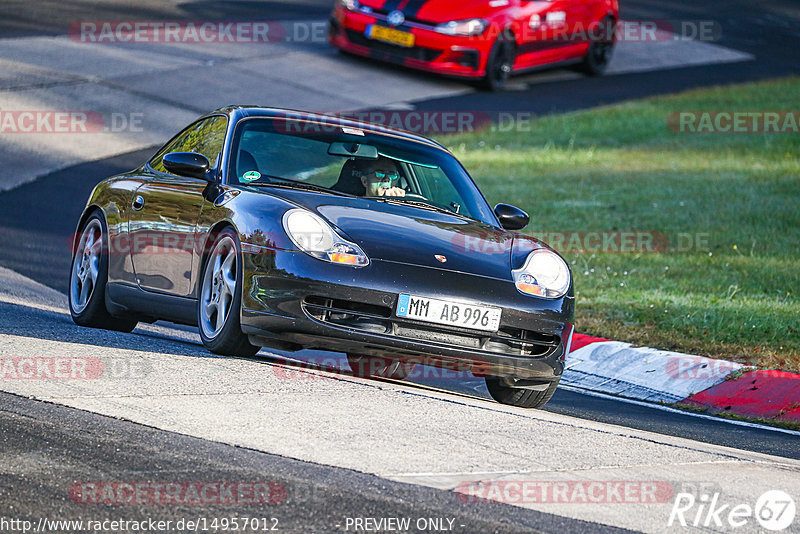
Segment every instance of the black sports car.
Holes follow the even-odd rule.
[[[516,232],[529,222],[525,211],[500,203],[492,210],[464,168],[449,151],[433,140],[379,126],[322,115],[275,109],[233,106],[213,111],[185,128],[138,169],[104,180],[96,186],[78,223],[70,280],[69,304],[76,324],[130,332],[139,321],[165,320],[198,326],[203,343],[216,354],[253,355],[262,347],[290,350],[309,348],[345,352],[355,374],[403,379],[416,362],[451,369],[467,369],[485,378],[491,395],[500,402],[529,408],[544,405],[556,389],[572,337],[574,301],[571,273],[565,261],[542,242]]]

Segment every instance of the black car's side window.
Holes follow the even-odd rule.
[[[182,132],[160,150],[150,161],[150,166],[161,172],[168,172],[164,167],[162,162],[164,155],[173,152],[193,152],[203,154],[209,161],[212,168],[218,168],[218,160],[223,148],[227,127],[227,116],[215,116],[194,123]]]

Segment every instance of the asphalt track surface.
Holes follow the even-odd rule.
[[[497,503],[463,503],[452,492],[418,487],[344,469],[324,466],[163,431],[49,403],[36,402],[4,393],[0,393],[0,502],[5,509],[13,510],[16,518],[37,524],[43,513],[50,519],[124,519],[130,521],[154,519],[176,523],[181,519],[240,517],[276,518],[279,532],[320,532],[343,531],[346,517],[452,518],[454,532],[586,532],[611,533],[625,530],[565,518]],[[64,491],[75,483],[97,481],[153,482],[155,479],[183,483],[200,482],[237,482],[268,483],[274,497],[268,505],[247,503],[204,506],[198,517],[198,506],[189,504],[154,503],[144,506],[105,506],[85,503]]]
[[[720,30],[714,44],[753,54],[757,60],[740,63],[701,66],[596,78],[580,78],[540,83],[536,73],[512,79],[513,91],[497,94],[479,92],[415,102],[416,109],[431,111],[479,111],[494,115],[500,112],[528,112],[538,115],[568,111],[660,94],[667,94],[692,88],[759,80],[800,74],[800,61],[796,52],[800,38],[800,7],[790,0],[773,0],[765,2],[713,0],[699,3],[688,0],[632,0],[620,2],[620,17],[625,20],[665,21],[668,25],[678,21],[712,21]],[[5,3],[7,11],[0,21],[0,36],[58,35],[64,32],[66,20],[198,20],[318,19],[328,17],[331,0],[303,0],[288,2],[233,0],[214,2],[188,2],[147,0],[133,4],[119,0],[74,4],[53,0],[30,2],[26,0],[10,0]],[[397,67],[411,78],[426,78],[431,75]],[[550,70],[545,69],[540,76],[546,76]]]
[[[0,394],[0,482],[0,502],[21,517],[41,517],[44,505],[64,518],[88,512],[68,499],[62,490],[80,474],[83,480],[117,479],[133,472],[133,478],[153,471],[181,473],[188,480],[266,480],[282,482],[288,489],[288,501],[273,511],[288,531],[331,531],[331,521],[346,516],[445,516],[458,518],[465,532],[578,531],[596,532],[607,527],[497,504],[476,509],[459,502],[451,493],[397,483],[368,475],[191,438],[56,405]],[[791,2],[688,2],[640,0],[622,3],[623,19],[717,20],[724,30],[719,44],[756,55],[757,61],[630,74],[606,78],[583,78],[528,84],[526,76],[509,93],[474,93],[414,103],[419,110],[525,111],[540,114],[566,111],[701,86],[735,83],[800,73],[798,7]],[[105,177],[137,166],[153,152],[147,149],[58,171],[0,195],[0,265],[64,292],[69,264],[68,238],[92,185]],[[560,390],[546,408],[551,412],[789,458],[800,458],[797,436],[681,415]],[[48,35],[63,32],[63,21],[77,18],[69,10],[79,10],[83,19],[103,20],[187,18],[170,12],[174,4],[154,1],[140,2],[134,8],[121,1],[74,8],[62,2],[7,2],[8,11],[0,21],[0,36]],[[254,9],[276,18],[318,18],[326,15],[330,2],[228,2],[185,2],[180,9],[190,6],[195,19],[229,20],[254,18]],[[161,519],[178,518],[187,511],[175,506],[125,510],[126,519],[156,515]],[[117,510],[98,507],[95,517],[113,517]],[[204,515],[234,512],[209,508]]]

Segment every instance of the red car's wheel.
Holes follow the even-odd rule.
[[[614,37],[616,29],[616,22],[612,17],[608,16],[600,21],[594,33],[598,38],[593,38],[581,65],[581,69],[586,73],[593,76],[597,76],[603,74],[607,68],[612,56],[615,43]]]
[[[516,43],[514,37],[508,32],[502,32],[498,37],[491,50],[487,62],[486,73],[482,81],[482,87],[487,90],[494,91],[500,90],[505,84],[511,74],[516,56]]]

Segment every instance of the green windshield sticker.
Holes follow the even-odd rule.
[[[261,176],[261,174],[257,171],[248,171],[242,176],[242,180],[247,181],[245,182],[250,182],[258,180]]]

